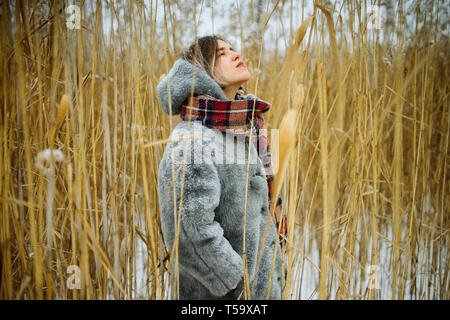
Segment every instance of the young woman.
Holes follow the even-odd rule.
[[[164,112],[171,115],[180,114],[182,120],[174,129],[168,139],[179,139],[168,143],[159,167],[158,178],[158,194],[161,213],[162,230],[167,247],[172,253],[171,275],[176,294],[171,298],[190,299],[236,299],[243,297],[244,285],[248,282],[247,297],[254,299],[281,299],[281,258],[276,226],[269,214],[269,203],[273,181],[272,165],[267,137],[264,133],[262,113],[269,110],[271,105],[251,95],[244,95],[240,87],[250,79],[250,74],[240,55],[224,39],[217,36],[206,36],[196,40],[174,65],[157,87],[158,97]],[[279,197],[277,209],[277,215],[282,201]],[[247,163],[249,159],[248,180],[247,185]],[[250,143],[250,131],[253,138]]]

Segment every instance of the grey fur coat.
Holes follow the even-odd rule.
[[[158,170],[158,194],[161,213],[162,229],[166,246],[171,251],[179,233],[178,246],[179,299],[236,299],[243,289],[244,264],[243,259],[244,221],[244,211],[247,161],[249,144],[242,139],[236,139],[216,129],[211,129],[198,122],[181,121],[173,130],[169,139],[186,136],[195,135],[194,139],[169,142],[166,147]],[[245,243],[251,299],[266,299],[275,247],[280,245],[276,238],[276,228],[268,212],[268,188],[264,168],[258,156],[256,148],[251,144],[246,215]],[[181,103],[190,95],[193,73],[195,69],[195,96],[205,94],[221,99],[227,99],[223,91],[214,80],[202,70],[185,61],[180,59],[174,65],[166,77],[162,79],[157,88],[159,100],[165,113],[175,115],[181,112]],[[278,246],[272,278],[269,299],[281,299],[281,248]],[[171,268],[172,281],[176,270],[174,263]],[[181,214],[178,208],[182,201]],[[186,155],[186,161],[183,167],[183,159]],[[174,180],[175,191],[171,188]],[[262,255],[258,261],[260,249]],[[179,225],[176,220],[181,217]]]

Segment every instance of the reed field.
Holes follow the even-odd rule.
[[[288,240],[282,251],[286,276],[282,299],[450,299],[449,219],[450,201],[449,15],[450,1],[364,1],[236,0],[227,5],[212,0],[168,1],[55,1],[1,1],[0,34],[0,182],[0,299],[173,299],[169,274],[170,255],[162,237],[157,189],[158,167],[169,135],[181,118],[164,114],[157,100],[156,85],[195,37],[215,32],[237,46],[252,76],[244,90],[272,103],[272,109],[263,115],[270,138],[290,109],[295,111],[296,126],[290,131],[291,139],[280,130],[278,149],[273,138],[273,157],[287,164],[281,190],[284,214],[288,217]],[[381,23],[378,27],[368,9],[380,7]],[[77,11],[66,11],[70,4],[79,8],[80,26],[76,25]],[[286,156],[283,137],[289,139],[290,157]],[[204,19],[213,19],[213,27],[205,27]]]

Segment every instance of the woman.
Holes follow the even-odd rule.
[[[182,120],[175,128],[168,139],[186,138],[171,142],[166,147],[158,172],[158,194],[161,212],[162,229],[166,245],[173,255],[171,268],[172,284],[177,288],[179,299],[236,299],[243,297],[244,283],[248,283],[247,297],[254,299],[281,299],[281,249],[278,245],[276,225],[269,216],[269,200],[273,177],[267,137],[263,133],[263,120],[260,114],[269,110],[269,104],[251,95],[244,96],[241,87],[251,76],[239,54],[222,38],[215,36],[206,36],[196,40],[174,65],[157,87],[158,97],[165,113],[172,115],[180,114]],[[246,198],[247,166],[249,146],[250,152],[247,192]],[[248,274],[248,282],[244,282],[244,269]],[[248,141],[253,127],[252,144]]]

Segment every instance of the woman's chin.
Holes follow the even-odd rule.
[[[242,81],[246,82],[246,81],[250,80],[251,76],[251,73],[250,75],[249,71],[246,70],[245,73],[244,71],[241,77]]]

